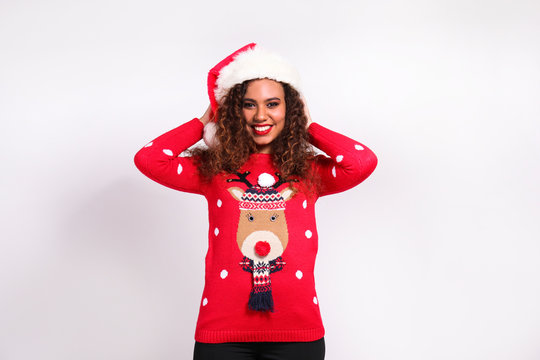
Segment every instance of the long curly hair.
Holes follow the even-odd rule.
[[[224,98],[217,111],[218,119],[216,133],[217,145],[207,148],[194,148],[191,153],[197,161],[198,168],[201,175],[208,181],[214,176],[223,172],[235,174],[248,159],[250,155],[257,152],[256,144],[246,128],[246,122],[242,110],[244,96],[251,80],[247,80],[232,87]],[[309,135],[306,128],[307,118],[304,112],[304,105],[298,92],[289,84],[280,82],[284,89],[286,109],[284,128],[271,144],[271,150],[274,165],[279,171],[284,179],[304,180],[310,190],[317,186],[318,180],[310,165],[316,154],[309,141]]]

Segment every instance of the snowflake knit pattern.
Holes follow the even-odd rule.
[[[312,165],[320,178],[320,185],[315,192],[310,192],[301,180],[283,179],[273,164],[271,154],[254,153],[236,174],[220,174],[208,182],[200,179],[194,158],[179,155],[202,138],[203,124],[196,118],[152,140],[135,155],[135,164],[140,171],[154,181],[176,190],[203,195],[208,200],[209,222],[209,245],[205,261],[205,282],[195,332],[195,340],[204,343],[277,341],[314,341],[323,337],[325,333],[321,317],[313,273],[318,246],[314,204],[319,197],[348,190],[365,180],[375,169],[377,162],[375,154],[363,144],[315,123],[309,126],[310,142],[326,153],[317,156]]]

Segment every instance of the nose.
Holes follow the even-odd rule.
[[[270,251],[271,248],[269,243],[265,241],[258,241],[255,245],[255,251],[259,256],[263,257],[267,255]]]
[[[256,113],[255,116],[255,120],[258,121],[262,122],[266,120],[267,118],[266,109],[264,106],[258,108]]]

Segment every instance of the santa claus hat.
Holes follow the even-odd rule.
[[[243,82],[247,80],[267,78],[278,81],[287,83],[292,86],[298,91],[300,91],[300,78],[296,69],[277,54],[271,52],[254,43],[251,43],[241,48],[225,58],[210,70],[208,76],[208,91],[212,109],[215,112],[222,100],[230,89],[235,85]]]
[[[207,80],[209,97],[212,109],[215,115],[223,99],[231,88],[247,80],[266,78],[286,83],[290,85],[300,92],[300,76],[295,68],[278,55],[269,51],[254,43],[250,43],[234,52],[222,60],[209,71]],[[215,135],[216,127],[215,122],[210,122],[205,128],[203,139],[208,146],[215,144]],[[214,121],[218,118],[214,116]]]

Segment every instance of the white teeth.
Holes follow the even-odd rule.
[[[271,126],[267,125],[268,126],[254,126],[255,130],[260,131],[264,131],[268,130]]]

